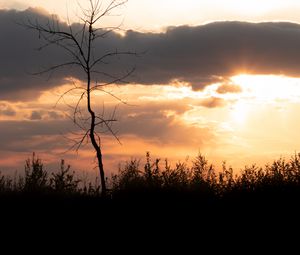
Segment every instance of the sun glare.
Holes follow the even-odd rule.
[[[249,110],[249,106],[245,101],[241,101],[237,103],[236,103],[232,109],[231,115],[234,122],[238,124],[243,124],[246,120]]]
[[[300,79],[283,76],[269,75],[239,75],[231,78],[234,84],[240,85],[243,91],[242,95],[251,98],[259,100],[263,100],[265,102],[275,102],[279,100],[287,100],[292,102],[296,101],[296,102],[300,101]]]
[[[269,75],[255,75],[241,74],[231,78],[232,83],[241,87],[242,92],[235,94],[226,96],[233,99],[235,102],[231,107],[231,118],[233,122],[240,125],[245,123],[249,119],[251,114],[257,115],[263,105],[268,105],[271,107],[279,108],[285,104],[295,103],[300,102],[300,79],[283,76]]]

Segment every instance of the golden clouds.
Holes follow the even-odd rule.
[[[218,87],[217,91],[219,94],[234,93],[238,93],[242,92],[242,88],[238,85],[234,84],[230,84],[224,83],[226,84],[222,84]]]

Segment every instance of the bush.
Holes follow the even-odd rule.
[[[43,165],[40,159],[36,157],[34,152],[31,159],[27,159],[25,165],[25,173],[24,186],[23,190],[26,192],[34,193],[38,193],[47,191],[50,187],[48,179],[48,173],[43,169]]]
[[[57,173],[52,173],[52,176],[50,180],[50,184],[51,188],[55,190],[55,192],[59,193],[72,194],[77,193],[79,190],[78,185],[82,181],[76,178],[75,177],[75,172],[70,172],[70,166],[69,164],[66,168],[65,165],[65,161],[61,159],[61,168],[59,172]]]

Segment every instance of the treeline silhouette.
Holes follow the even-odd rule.
[[[58,197],[87,199],[91,198],[95,201],[104,201],[138,200],[142,202],[169,200],[184,201],[189,200],[212,203],[221,203],[233,201],[245,202],[271,202],[297,198],[300,193],[300,153],[294,155],[288,160],[281,158],[261,168],[256,165],[247,166],[238,173],[234,173],[233,169],[223,162],[221,172],[200,153],[190,165],[186,162],[178,162],[172,167],[166,159],[163,163],[160,159],[151,160],[151,155],[147,152],[145,164],[141,166],[140,160],[133,159],[125,163],[123,167],[119,166],[119,172],[111,176],[109,194],[105,198],[101,196],[100,187],[95,183],[83,181],[71,170],[70,165],[66,166],[63,159],[59,170],[50,174],[44,168],[42,161],[33,154],[32,158],[26,160],[24,175],[20,175],[13,178],[9,176],[0,175],[0,198],[22,196],[29,197]]]
[[[83,188],[79,185],[84,181],[76,176],[75,172],[70,169],[70,165],[65,166],[65,161],[61,160],[60,168],[59,171],[51,173],[44,169],[44,166],[41,159],[40,159],[33,153],[32,157],[25,161],[24,171],[24,175],[20,174],[13,177],[9,176],[0,175],[0,194],[2,197],[8,195],[44,196],[54,195],[65,196],[85,195],[92,196],[100,195],[99,187],[90,182],[88,183],[84,182]]]
[[[300,200],[300,153],[294,155],[288,159],[280,158],[265,166],[261,167],[255,165],[247,166],[240,172],[236,172],[224,162],[219,170],[200,154],[189,163],[185,161],[176,163],[173,167],[167,160],[152,159],[148,152],[144,164],[139,160],[133,159],[119,167],[119,171],[110,178],[109,192],[105,197],[101,196],[101,190],[96,181],[87,182],[79,178],[62,159],[60,167],[57,171],[50,173],[45,169],[42,161],[34,155],[25,161],[25,173],[15,177],[0,175],[0,215],[3,219],[7,219],[3,224],[14,222],[14,226],[22,225],[25,230],[33,226],[43,229],[51,229],[51,224],[76,231],[79,221],[83,227],[96,225],[103,229],[119,229],[121,225],[126,231],[135,227],[136,231],[151,229],[156,232],[160,229],[173,229],[180,226],[188,227],[194,231],[201,229],[216,231],[222,229],[227,232],[234,227],[242,231],[268,226],[269,230],[279,226],[296,225],[300,214],[299,206]]]

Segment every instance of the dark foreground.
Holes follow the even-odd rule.
[[[145,240],[153,244],[158,240],[163,240],[167,236],[186,237],[193,238],[203,236],[209,239],[221,238],[251,238],[243,240],[248,241],[254,239],[275,236],[280,239],[292,236],[299,238],[300,216],[300,166],[299,155],[295,155],[288,162],[282,159],[275,161],[264,169],[254,166],[246,168],[239,176],[233,176],[232,169],[223,164],[223,171],[217,174],[212,166],[200,155],[193,163],[192,167],[188,168],[185,164],[177,164],[175,168],[171,169],[167,162],[162,170],[157,159],[153,164],[149,156],[143,170],[140,170],[138,161],[130,161],[117,175],[112,178],[112,188],[106,197],[102,197],[98,187],[78,187],[79,182],[69,170],[62,165],[62,169],[50,178],[42,168],[41,162],[34,160],[28,161],[25,178],[13,183],[3,177],[0,181],[0,202],[1,232],[9,236],[19,234],[25,237],[32,232],[36,234],[48,232],[54,232],[54,236],[75,236],[94,238],[101,234],[108,238],[131,238],[133,243],[137,239],[145,239],[145,235],[151,235],[152,240]]]
[[[105,249],[108,253],[112,250],[130,254],[134,251],[140,254],[160,254],[163,248],[167,254],[172,253],[195,254],[196,248],[200,254],[217,253],[231,254],[234,249],[240,254],[268,252],[275,251],[280,247],[284,247],[283,254],[289,254],[286,249],[293,251],[298,249],[300,223],[300,211],[299,207],[300,193],[299,189],[286,191],[274,190],[249,194],[234,193],[221,197],[204,197],[197,193],[158,192],[141,191],[110,198],[78,196],[47,196],[25,195],[8,196],[0,198],[1,216],[1,230],[0,234],[2,243],[7,238],[16,245],[22,241],[29,245],[29,250],[36,249],[42,244],[42,250],[53,248],[60,251],[62,246],[69,252],[74,249],[77,253],[80,246],[84,254],[88,254],[98,249]],[[92,248],[91,252],[87,253],[87,249]],[[144,253],[145,249],[149,252]]]
[[[12,194],[0,197],[1,218],[6,220],[1,224],[18,222],[26,224],[37,223],[43,224],[49,222],[62,222],[66,225],[82,222],[93,224],[98,222],[99,224],[108,225],[119,223],[133,225],[141,223],[144,226],[150,225],[154,223],[165,225],[174,224],[181,224],[190,225],[194,224],[222,226],[228,224],[248,224],[257,222],[275,225],[294,224],[300,223],[300,189],[288,189],[286,190],[279,190],[275,189],[263,191],[255,193],[235,193],[227,194],[222,197],[203,197],[199,194],[170,192],[155,192],[141,191],[120,196],[103,198],[73,195],[66,196],[56,195]]]

